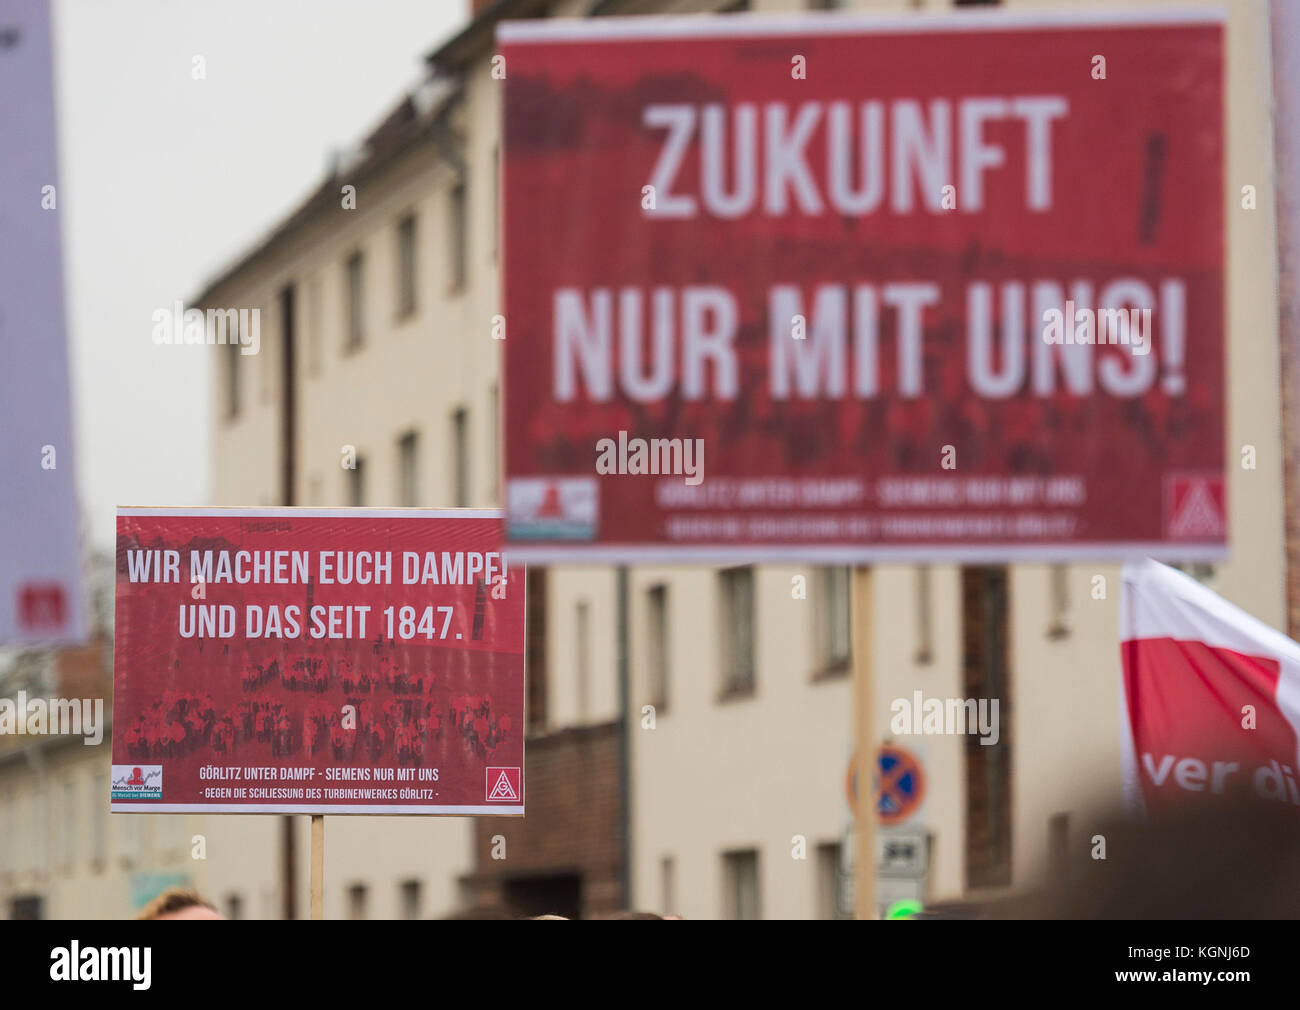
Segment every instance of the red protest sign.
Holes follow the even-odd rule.
[[[1225,551],[1222,26],[1217,15],[1022,14],[947,18],[643,19],[505,24],[505,349],[508,542],[521,559],[1005,559],[1137,553],[1214,558]]]
[[[494,510],[266,509],[119,509],[117,543],[112,804],[114,811],[280,813],[523,814],[524,656],[524,581],[522,569],[508,567],[501,553],[501,514]]]

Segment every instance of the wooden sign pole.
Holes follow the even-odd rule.
[[[323,920],[323,866],[324,844],[324,815],[314,814],[311,818],[310,894],[310,916],[312,920]]]
[[[857,919],[874,919],[877,915],[875,904],[876,756],[873,717],[873,700],[874,680],[872,673],[871,654],[873,635],[873,616],[872,569],[858,564],[852,570],[851,602],[852,652],[855,739],[855,808],[854,879],[855,913]]]

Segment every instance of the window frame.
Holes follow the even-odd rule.
[[[734,566],[722,569],[718,573],[720,648],[719,666],[722,677],[718,693],[719,701],[754,697],[757,691],[757,583],[754,566]],[[736,595],[743,585],[748,600],[737,600]],[[742,664],[746,669],[738,670]]]

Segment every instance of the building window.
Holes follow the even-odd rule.
[[[396,234],[397,244],[397,314],[399,318],[405,318],[415,313],[417,302],[417,233],[416,218],[414,214],[409,214],[399,221]]]
[[[234,339],[227,345],[225,371],[225,411],[227,419],[232,420],[238,418],[241,409],[242,395],[242,377],[241,358],[243,357],[237,334],[238,325],[237,321],[232,324],[236,332]]]
[[[1171,566],[1190,576],[1202,584],[1212,588],[1216,572],[1214,564],[1197,562],[1177,563]]]
[[[104,867],[107,857],[107,818],[109,799],[108,777],[103,773],[97,773],[91,777],[91,792],[88,808],[91,812],[90,835],[90,855],[93,867],[98,871]]]
[[[37,795],[32,794],[21,797],[19,805],[19,822],[22,826],[22,843],[21,864],[32,870],[42,868],[42,840],[39,820],[42,813]]]
[[[915,568],[915,581],[917,616],[917,645],[915,655],[915,662],[921,665],[930,664],[933,659],[933,612],[932,608],[931,569],[930,565],[922,565]]]
[[[1069,589],[1069,566],[1061,564],[1049,566],[1051,615],[1047,633],[1049,638],[1058,639],[1069,635],[1070,630],[1069,610],[1070,606]]]
[[[274,398],[275,386],[278,376],[276,369],[278,368],[280,352],[275,341],[268,340],[267,346],[260,348],[259,353],[255,356],[260,363],[258,370],[258,393],[260,402],[265,405],[271,404]],[[273,303],[267,306],[267,317],[271,319],[271,314],[274,310]],[[241,371],[245,366],[241,363]]]
[[[352,920],[363,920],[367,918],[367,908],[368,890],[365,884],[355,884],[348,887],[347,898],[348,918]]]
[[[1068,883],[1069,869],[1069,813],[1056,813],[1049,819],[1048,834],[1048,887],[1063,888]]]
[[[848,672],[850,656],[850,568],[843,566],[817,568],[815,575],[815,594],[813,610],[816,630],[816,672],[819,677],[835,676]]]
[[[820,844],[816,851],[817,895],[817,917],[821,919],[842,919],[847,918],[843,897],[844,893],[841,859],[842,847],[838,842]]]
[[[420,880],[412,879],[400,883],[400,902],[402,918],[408,920],[417,920],[421,918],[422,904],[422,886]]]
[[[467,194],[464,182],[459,182],[451,188],[449,196],[449,239],[450,243],[449,256],[450,271],[449,286],[453,293],[461,291],[465,285],[467,273],[468,243],[468,232]]]
[[[346,492],[346,500],[348,505],[352,507],[362,507],[365,502],[365,459],[357,455],[352,468],[345,470]]]
[[[586,722],[589,714],[590,662],[590,609],[587,601],[579,601],[575,608],[575,657],[577,688],[578,721],[581,724]]]
[[[348,258],[346,266],[346,314],[347,336],[345,350],[352,351],[359,349],[364,340],[365,321],[364,290],[364,258],[361,252],[357,251]]]
[[[669,701],[669,660],[670,648],[668,602],[668,586],[661,584],[649,588],[646,595],[647,605],[647,658],[651,701],[659,714],[667,709]]]
[[[118,857],[121,865],[125,867],[132,867],[140,859],[140,816],[124,816],[119,819],[121,823]]]
[[[754,655],[754,577],[752,567],[727,569],[720,573],[721,601],[721,619],[720,623],[722,646],[721,667],[723,674],[721,693],[724,698],[752,694],[755,684]]]
[[[321,284],[319,274],[313,274],[307,284],[307,324],[305,328],[307,339],[307,371],[310,376],[319,376],[322,370],[322,355],[321,351],[324,320],[321,308]]]
[[[469,484],[468,409],[459,407],[452,415],[452,449],[451,458],[453,470],[452,474],[453,500],[456,507],[467,507],[470,499]]]
[[[70,777],[64,781],[63,792],[63,809],[61,821],[61,865],[70,869],[76,864],[76,843],[78,832],[77,818],[78,806],[76,798],[76,784],[74,779]]]
[[[10,822],[14,827],[14,837],[12,845],[13,861],[10,865],[19,870],[31,864],[30,854],[32,849],[31,826],[29,822],[30,802],[23,793],[19,792],[13,797]]]
[[[17,812],[13,809],[14,805],[13,793],[7,790],[0,800],[0,877],[13,871],[16,867],[16,861],[14,849],[14,826],[17,821]]]
[[[661,859],[661,914],[665,916],[679,914],[677,909],[676,900],[675,859],[669,855]]]
[[[43,898],[39,895],[20,895],[11,899],[9,919],[17,921],[36,921],[43,919]]]
[[[227,895],[225,903],[226,907],[226,918],[229,920],[239,920],[243,918],[243,905],[242,896],[236,893],[232,893]]]
[[[757,851],[753,849],[723,853],[724,903],[724,917],[733,920],[755,920],[760,918],[760,900]]]
[[[529,733],[543,732],[546,726],[548,693],[546,640],[547,612],[547,587],[546,568],[528,567],[526,571],[526,639],[527,724]]]
[[[415,507],[418,503],[418,438],[416,432],[408,432],[398,440],[398,477],[399,481],[398,494],[398,505],[405,507]]]
[[[51,818],[54,812],[48,793],[42,789],[33,796],[33,804],[35,811],[33,841],[33,854],[32,865],[43,872],[48,871],[53,861],[51,850]]]

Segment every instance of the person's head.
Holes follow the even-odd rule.
[[[176,887],[165,890],[142,908],[136,917],[140,920],[220,920],[224,918],[216,911],[215,907],[205,900],[194,890]]]
[[[485,920],[489,921],[508,920],[512,918],[505,911],[497,907],[489,906],[476,906],[471,908],[465,909],[450,913],[441,918],[446,921],[470,921]]]
[[[648,911],[626,910],[622,910],[601,917],[608,920],[663,920],[665,917],[653,912]]]

